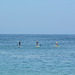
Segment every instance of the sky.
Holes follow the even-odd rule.
[[[0,34],[75,34],[75,0],[0,0]]]

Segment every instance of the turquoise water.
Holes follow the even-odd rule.
[[[14,35],[0,34],[0,75],[75,75],[75,35],[27,35],[29,34],[25,35],[17,35],[19,34]],[[40,46],[41,43],[41,47],[36,48],[35,45],[36,45],[36,41],[38,41]],[[61,47],[53,47],[54,44],[55,46],[55,42],[57,41],[60,46]],[[17,45],[20,39],[21,43],[22,46],[20,47],[17,46]]]

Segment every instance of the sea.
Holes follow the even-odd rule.
[[[75,34],[0,34],[0,75],[75,75]],[[57,44],[61,46],[59,47],[54,47],[55,44],[56,46],[56,41],[59,43]],[[41,47],[35,47],[38,40],[38,45]],[[21,47],[18,46],[20,40],[21,44]]]

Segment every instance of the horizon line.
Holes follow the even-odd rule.
[[[8,34],[9,35],[13,34],[11,35],[75,35],[73,32],[73,34],[71,33],[63,33],[59,34],[59,33],[54,34],[56,33],[48,34],[41,34],[35,33],[37,34],[30,33],[32,34],[27,33],[29,34],[25,33],[26,34],[22,33],[19,34],[18,32],[17,34],[13,33],[9,34],[10,33],[0,33],[0,36],[2,34],[3,35]]]

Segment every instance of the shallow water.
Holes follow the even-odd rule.
[[[17,35],[19,34],[13,35],[1,34],[0,37],[0,75],[75,75],[75,35],[28,35],[30,34],[22,35]],[[36,48],[35,45],[36,45],[36,41],[38,41],[40,46],[41,43],[41,47]],[[60,46],[61,47],[53,47],[54,44],[55,46],[55,42],[57,41]],[[17,46],[20,39],[21,43],[22,46],[20,47]]]

